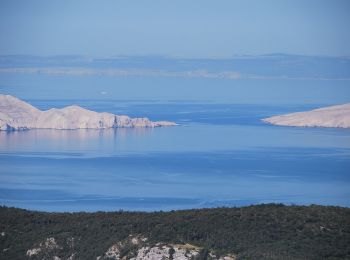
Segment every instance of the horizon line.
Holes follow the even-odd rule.
[[[204,56],[196,55],[192,56],[188,55],[180,55],[158,54],[122,54],[100,55],[78,54],[51,54],[47,55],[35,54],[1,54],[0,52],[0,57],[37,57],[44,58],[67,57],[78,57],[82,58],[103,59],[131,58],[134,57],[146,58],[148,57],[170,59],[206,59],[221,60],[236,58],[249,58],[258,57],[281,56],[301,57],[320,58],[344,58],[349,59],[350,55],[330,55],[318,54],[320,55],[314,54],[315,55],[293,53],[273,52],[274,53],[252,54],[235,54],[224,56],[220,55],[218,56],[212,55]]]

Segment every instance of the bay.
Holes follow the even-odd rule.
[[[26,100],[41,109],[76,104],[89,109],[133,116],[146,116],[153,120],[168,120],[177,122],[180,126],[148,129],[64,130],[33,130],[18,132],[0,132],[0,204],[38,210],[53,211],[140,210],[150,211],[225,206],[237,206],[271,202],[290,204],[316,204],[350,206],[350,131],[345,129],[299,128],[274,126],[263,123],[259,119],[273,115],[315,108],[323,104],[291,105],[262,105],[182,101],[114,100],[90,99],[78,100],[56,99]]]

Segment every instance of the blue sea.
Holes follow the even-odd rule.
[[[146,211],[246,205],[262,203],[311,204],[350,206],[350,131],[345,129],[302,128],[274,126],[263,123],[259,120],[273,115],[316,108],[325,104],[305,104],[301,105],[285,104],[244,104],[206,101],[152,100],[85,99],[81,100],[61,99],[25,99],[40,109],[76,104],[89,109],[127,115],[134,117],[148,117],[152,120],[167,120],[177,122],[179,126],[148,129],[68,130],[33,130],[17,132],[0,132],[0,204],[36,210],[53,211],[141,210]]]
[[[174,58],[158,56],[90,57],[69,55],[48,57],[19,55],[0,56],[0,93],[16,96],[43,110],[55,107],[59,108],[74,104],[96,111],[128,115],[132,117],[148,117],[152,120],[165,120],[177,122],[179,126],[149,129],[70,130],[34,130],[18,132],[0,132],[0,204],[36,210],[53,211],[140,210],[146,211],[246,205],[262,203],[311,204],[350,206],[350,129],[300,128],[272,126],[260,121],[264,117],[350,102],[350,60],[345,57],[324,57],[276,54],[257,56],[237,56],[225,59],[210,59]]]

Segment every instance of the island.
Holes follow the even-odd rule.
[[[173,122],[163,121],[152,121],[147,118],[131,118],[125,115],[117,115],[105,112],[101,113],[85,109],[81,107],[74,105],[66,107],[60,109],[54,108],[44,111],[42,111],[26,102],[10,95],[4,95],[0,94],[0,130],[6,131],[10,131],[34,129],[101,129],[127,127],[149,127],[151,128],[165,126],[173,126],[178,124]]]
[[[275,116],[263,119],[261,120],[270,124],[282,126],[310,127],[322,127],[345,128],[350,128],[350,103],[346,104],[326,107],[304,112],[299,112],[288,114]]]

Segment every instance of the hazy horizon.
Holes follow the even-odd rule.
[[[249,53],[233,54],[225,56],[189,56],[191,55],[186,56],[156,53],[144,54],[119,54],[117,53],[105,55],[82,54],[76,53],[54,54],[48,54],[44,55],[38,54],[13,53],[4,54],[0,52],[0,57],[9,56],[16,56],[39,57],[45,58],[54,57],[73,57],[96,58],[111,58],[118,59],[116,58],[143,57],[154,57],[158,58],[179,59],[199,59],[197,60],[206,59],[214,59],[221,60],[236,58],[243,58],[273,56],[284,56],[309,57],[332,58],[350,58],[350,54],[346,55],[338,55],[310,54],[292,53],[274,52],[269,53],[251,54]]]

